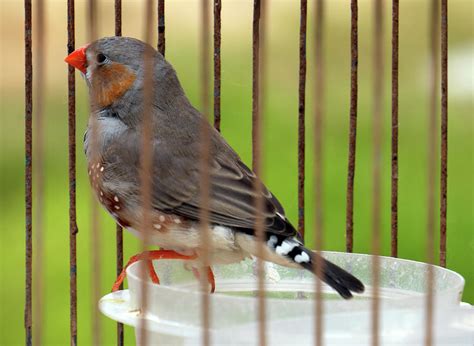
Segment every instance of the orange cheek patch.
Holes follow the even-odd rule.
[[[94,83],[96,86],[96,101],[99,106],[106,107],[122,96],[132,85],[136,78],[135,74],[129,70],[126,66],[117,63],[113,63],[109,66],[102,66],[98,68],[95,73]]]

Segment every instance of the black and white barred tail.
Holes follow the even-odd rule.
[[[352,292],[359,293],[364,292],[364,286],[362,282],[348,272],[334,264],[326,260],[312,251],[306,248],[295,238],[283,238],[275,235],[270,235],[267,241],[268,246],[278,254],[287,258],[293,262],[310,271],[315,274],[321,273],[318,277],[338,292],[343,298],[348,299],[352,298]],[[314,270],[314,262],[317,261],[317,257],[319,257],[318,263],[322,263],[322,268],[316,272]]]

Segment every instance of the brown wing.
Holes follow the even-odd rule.
[[[211,129],[212,137],[210,177],[211,182],[210,197],[210,207],[209,222],[216,224],[237,228],[244,232],[253,233],[256,212],[255,203],[255,183],[258,178],[240,159],[217,131]],[[199,159],[199,143],[182,133],[172,136],[161,136],[181,143],[166,143],[158,141],[155,149],[153,203],[154,207],[162,211],[171,213],[195,220],[199,219],[200,192]],[[284,216],[284,210],[278,200],[263,185],[264,211],[265,223],[267,232],[287,236],[298,236],[297,232]]]

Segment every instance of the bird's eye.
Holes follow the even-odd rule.
[[[97,63],[102,64],[105,62],[106,62],[107,58],[104,54],[100,53],[98,55],[97,53],[96,59]]]

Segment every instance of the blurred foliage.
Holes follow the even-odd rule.
[[[0,4],[1,48],[1,73],[0,250],[2,254],[0,296],[0,344],[23,344],[24,264],[24,173],[23,14],[22,1],[4,0]],[[65,2],[51,0],[47,5],[45,47],[34,47],[46,53],[45,108],[45,193],[42,203],[44,226],[43,276],[44,292],[41,303],[43,310],[44,344],[67,344],[69,332],[69,284],[67,146],[67,90],[65,57],[67,39]],[[429,0],[401,1],[400,30],[399,257],[422,261],[426,259],[427,140],[428,94]],[[474,303],[473,168],[472,78],[473,14],[471,0],[454,0],[449,2],[449,37],[450,61],[455,61],[457,55],[467,54],[467,64],[452,63],[450,67],[449,140],[448,267],[465,276],[466,284],[463,300]],[[269,34],[265,106],[264,181],[282,202],[290,219],[297,224],[297,122],[299,1],[272,1],[269,16]],[[324,112],[324,249],[344,252],[350,66],[349,51],[349,1],[328,1],[325,34],[326,82]],[[251,163],[251,1],[224,0],[223,4],[222,53],[222,133],[247,163]],[[371,128],[372,106],[372,13],[370,1],[360,1],[359,103],[355,200],[355,252],[369,253],[371,248]],[[82,138],[87,118],[87,102],[84,82],[77,76],[77,136],[78,288],[79,344],[91,344],[91,273],[94,269],[91,262],[90,225],[91,198],[82,148]],[[167,1],[166,14],[167,58],[174,66],[191,101],[199,107],[199,30],[198,1]],[[382,254],[389,255],[390,233],[390,7],[387,1],[385,8],[385,87],[383,147],[383,221]],[[308,36],[306,211],[307,242],[311,245],[314,220],[312,188],[312,129],[314,82],[314,4],[310,0]],[[110,216],[101,213],[101,291],[104,296],[115,279],[115,229]],[[124,35],[142,37],[143,2],[123,0]],[[113,3],[109,0],[99,2],[99,35],[113,35]],[[86,42],[85,1],[76,1],[77,46]],[[115,324],[103,316],[102,321],[104,343],[115,343]],[[128,232],[125,236],[125,258],[135,253],[140,245]],[[126,329],[127,342],[134,341],[132,329]],[[462,87],[466,82],[471,92]]]

